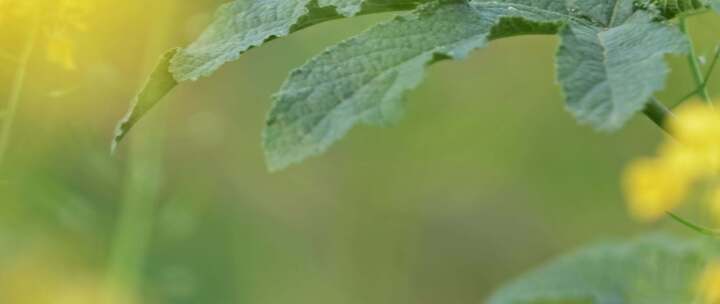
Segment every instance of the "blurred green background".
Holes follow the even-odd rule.
[[[39,286],[77,293],[116,283],[140,292],[138,303],[421,303],[482,303],[493,289],[545,260],[586,242],[608,237],[624,237],[655,228],[637,224],[627,216],[617,180],[624,165],[633,158],[651,154],[663,133],[645,118],[637,117],[620,133],[602,135],[576,123],[564,109],[560,88],[555,83],[553,57],[558,39],[547,35],[500,40],[460,62],[442,62],[430,68],[425,83],[406,98],[408,113],[401,123],[391,128],[359,127],[324,155],[274,175],[266,171],[259,137],[272,95],[289,71],[328,46],[387,18],[391,14],[361,17],[322,24],[253,50],[211,78],[182,85],[134,130],[115,157],[108,153],[113,128],[155,61],[167,48],[187,44],[198,35],[221,0],[167,1],[130,0],[121,2],[99,1],[88,32],[78,37],[78,70],[70,71],[49,67],[41,55],[32,60],[7,162],[0,170],[0,286],[19,295],[3,295],[19,303],[58,303],[38,301],[33,290]],[[691,22],[700,53],[710,55],[717,37],[718,19],[707,14]],[[693,87],[683,58],[670,58],[674,68],[669,88],[659,96],[670,103]],[[0,95],[4,101],[15,67],[3,62],[0,66]],[[16,52],[18,35],[0,39],[1,48]],[[665,220],[661,226],[676,226]]]

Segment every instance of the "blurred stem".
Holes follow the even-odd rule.
[[[123,303],[121,299],[140,298],[146,253],[150,243],[163,175],[163,144],[165,136],[165,121],[161,106],[155,109],[156,115],[153,120],[148,120],[143,131],[136,134],[129,141],[128,165],[126,174],[124,199],[121,204],[119,216],[112,245],[107,277],[109,304]],[[142,72],[152,69],[158,57],[165,49],[171,26],[173,11],[172,0],[153,1],[148,11],[161,12],[160,16],[153,19],[154,28],[148,36],[148,41],[142,65]]]
[[[162,145],[163,131],[159,123],[152,126],[148,126],[142,135],[135,136],[131,139],[126,180],[124,199],[121,204],[119,217],[112,245],[108,275],[108,282],[112,299],[116,300],[122,298],[120,295],[128,295],[133,298],[139,295],[145,256],[152,233],[155,212],[162,176]]]
[[[712,105],[712,101],[708,90],[706,81],[700,66],[700,64],[692,38],[689,32],[689,28],[686,16],[684,16],[679,18],[679,25],[680,29],[686,36],[689,42],[689,52],[687,57],[689,65],[691,69],[692,74],[696,84],[698,86],[697,95],[705,100],[708,104]]]
[[[37,17],[26,40],[19,59],[18,59],[16,71],[14,76],[7,104],[7,109],[3,112],[2,123],[0,126],[0,168],[2,168],[9,146],[13,126],[21,98],[22,92],[24,87],[29,63],[36,44],[39,31],[39,23]]]
[[[670,134],[669,130],[667,126],[667,121],[675,117],[671,110],[666,107],[665,105],[655,98],[654,97],[647,103],[643,112],[647,117],[666,132]]]

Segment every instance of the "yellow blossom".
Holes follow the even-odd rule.
[[[711,106],[696,101],[692,101],[682,105],[677,109],[675,118],[670,121],[669,129],[673,137],[668,139],[660,148],[657,157],[637,161],[628,166],[625,172],[623,182],[624,189],[631,214],[639,220],[650,221],[658,219],[666,212],[678,207],[690,191],[693,184],[697,181],[708,181],[720,171],[720,112],[716,112]],[[720,222],[720,190],[716,198],[710,199],[711,212]]]
[[[715,147],[720,146],[720,112],[715,111],[710,105],[697,101],[690,101],[679,106],[677,110],[675,119],[670,120],[670,129],[672,134],[682,143],[693,147]]]
[[[93,0],[0,0],[0,26],[7,27],[7,23],[3,26],[2,22],[13,22],[12,28],[21,31],[28,31],[35,26],[39,26],[41,37],[44,42],[47,60],[66,69],[72,69],[76,68],[75,59],[75,35],[88,30],[87,19],[93,7]],[[33,20],[38,20],[39,24],[33,25]],[[10,21],[4,21],[4,19],[13,19]]]
[[[66,69],[70,70],[74,70],[76,67],[74,56],[74,43],[66,37],[59,36],[61,37],[49,37],[47,44],[46,52],[48,61],[57,64]]]
[[[686,175],[682,174],[667,162],[657,159],[640,159],[628,166],[624,174],[623,181],[623,185],[631,214],[636,218],[643,221],[651,221],[656,220],[665,215],[666,212],[675,208],[680,204],[687,193],[692,179]]]
[[[720,168],[720,112],[715,111],[710,105],[701,102],[694,101],[682,105],[678,108],[676,118],[670,121],[670,130],[674,137],[683,145],[687,152],[697,159],[697,162],[702,162],[708,173],[715,174]]]
[[[706,304],[720,304],[720,262],[716,261],[711,263],[707,266],[699,279],[697,283],[697,290],[700,301],[699,303]]]
[[[681,175],[690,179],[695,180],[702,177],[710,175],[714,172],[710,165],[708,167],[708,159],[703,153],[699,153],[697,149],[694,149],[673,139],[668,139],[665,143],[660,146],[658,153],[657,159],[663,162],[674,170],[676,174]]]

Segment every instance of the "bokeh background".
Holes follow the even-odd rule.
[[[0,303],[96,303],[94,296],[106,286],[120,286],[128,303],[376,303],[482,303],[494,288],[548,259],[592,240],[631,236],[657,227],[637,224],[627,216],[618,181],[623,165],[635,157],[651,154],[663,133],[643,117],[637,117],[622,132],[602,135],[576,123],[564,109],[560,88],[555,84],[553,58],[558,39],[546,35],[500,40],[460,62],[442,62],[430,68],[424,84],[407,96],[407,116],[391,128],[358,127],[326,154],[274,175],[265,169],[260,134],[271,96],[290,70],[325,48],[393,15],[366,16],[322,24],[253,50],[209,79],[183,84],[135,129],[114,157],[108,153],[113,127],[159,56],[170,47],[187,44],[201,32],[222,0],[98,1],[87,31],[78,36],[77,69],[70,71],[48,64],[40,51],[31,62],[7,160],[0,173]],[[693,88],[684,58],[669,58],[675,68],[666,91],[658,95],[669,104]],[[701,54],[711,55],[720,25],[710,14],[694,19],[691,25]],[[0,28],[0,48],[11,53],[18,51],[22,27]],[[4,104],[15,68],[12,62],[0,62],[0,106]],[[662,221],[658,226],[675,227],[674,222]]]

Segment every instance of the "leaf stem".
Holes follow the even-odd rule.
[[[21,54],[18,60],[18,65],[12,83],[7,103],[7,109],[3,111],[2,120],[0,127],[0,168],[2,167],[8,150],[14,123],[20,102],[27,74],[28,65],[35,47],[39,30],[39,25],[37,19],[34,25],[26,40]]]
[[[668,215],[673,219],[683,225],[695,231],[704,235],[715,237],[720,237],[720,231],[715,230],[700,226],[689,221],[671,212],[667,212]]]
[[[646,105],[646,106],[643,112],[647,117],[659,127],[669,134],[671,134],[667,126],[667,121],[674,118],[674,113],[662,103],[653,96]]]
[[[691,36],[689,32],[689,28],[686,16],[679,17],[679,27],[681,31],[685,34],[689,42],[689,52],[687,57],[689,65],[691,69],[692,74],[698,88],[696,94],[700,97],[704,99],[708,104],[712,105],[711,97],[707,88],[707,84],[705,80],[705,77],[700,67],[700,63],[698,59],[695,47]]]

